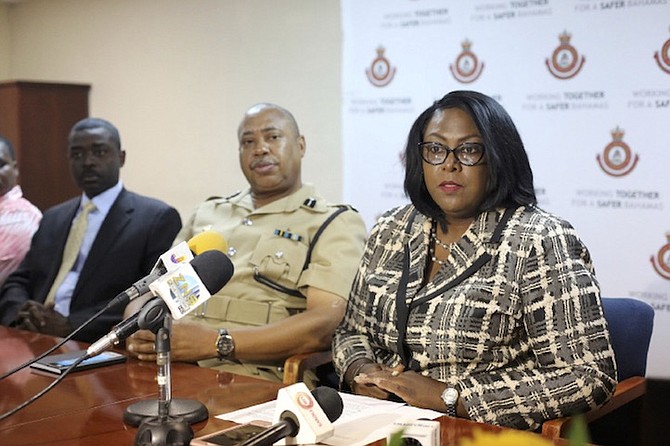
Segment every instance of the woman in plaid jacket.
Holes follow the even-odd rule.
[[[508,113],[493,99],[474,91],[455,91],[435,103],[419,116],[410,131],[405,152],[405,190],[412,204],[390,210],[379,219],[371,233],[350,296],[346,313],[333,339],[334,364],[343,384],[356,393],[381,398],[398,398],[413,405],[483,422],[525,429],[538,429],[543,421],[595,408],[608,400],[616,384],[616,365],[601,305],[599,288],[588,251],[570,224],[536,207],[532,173],[521,139]]]

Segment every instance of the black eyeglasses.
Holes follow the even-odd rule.
[[[473,166],[479,163],[483,157],[485,149],[483,144],[474,142],[465,142],[453,149],[447,146],[437,142],[422,142],[418,144],[423,160],[432,165],[439,165],[445,162],[450,152],[453,152],[455,157],[461,165]]]

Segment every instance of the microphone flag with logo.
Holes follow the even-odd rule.
[[[342,412],[342,400],[336,390],[325,387],[320,387],[311,392],[304,383],[300,382],[279,390],[277,395],[276,406],[273,422],[276,424],[289,419],[297,424],[297,433],[293,433],[280,440],[276,444],[285,445],[308,444],[316,444],[330,437],[335,433],[331,421],[338,419]]]
[[[208,257],[211,268],[220,268],[226,274],[198,274],[190,263],[179,264],[175,269],[167,273],[149,285],[151,292],[162,298],[167,305],[174,319],[180,319],[210,298],[212,294],[218,292],[232,276],[234,267],[226,255],[217,250],[208,250],[197,257]],[[210,283],[202,283],[205,278],[211,278]]]

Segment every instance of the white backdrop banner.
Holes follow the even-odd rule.
[[[421,111],[449,91],[462,89],[477,90],[496,98],[512,116],[523,138],[533,168],[539,205],[571,222],[590,249],[604,296],[640,298],[655,307],[656,315],[647,376],[670,377],[670,355],[664,346],[670,338],[670,137],[670,0],[511,0],[507,1],[409,0],[342,0],[343,48],[342,70],[344,169],[344,199],[361,211],[369,229],[382,212],[405,202],[401,154],[411,124]]]

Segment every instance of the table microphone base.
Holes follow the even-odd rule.
[[[139,426],[135,441],[135,446],[188,446],[194,435],[193,431],[189,424],[182,417],[148,417],[144,419]]]
[[[170,403],[169,412],[169,417],[182,417],[188,424],[193,424],[207,419],[209,415],[206,407],[200,401],[184,399],[172,399]],[[139,426],[142,421],[146,418],[153,417],[158,417],[158,400],[145,400],[132,404],[126,408],[123,418],[124,422],[133,426]]]

